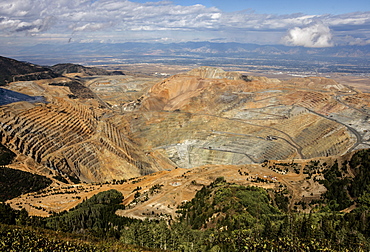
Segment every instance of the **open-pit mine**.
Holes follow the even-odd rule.
[[[167,188],[174,188],[186,183],[195,188],[192,193],[178,199],[176,204],[192,198],[199,181],[212,182],[209,178],[202,178],[201,167],[207,167],[207,177],[213,166],[218,173],[210,177],[225,176],[232,181],[232,176],[228,176],[227,167],[236,174],[240,173],[241,167],[249,171],[244,174],[256,176],[260,175],[272,181],[283,179],[281,170],[266,172],[266,162],[300,163],[300,180],[304,180],[302,173],[305,164],[310,160],[344,155],[353,151],[370,147],[370,95],[330,79],[319,77],[295,78],[283,80],[247,75],[235,72],[226,72],[218,68],[202,67],[166,78],[131,74],[119,75],[97,75],[91,76],[69,74],[51,79],[10,82],[2,89],[44,99],[11,100],[0,107],[0,143],[17,155],[10,167],[43,175],[51,178],[62,177],[70,183],[77,180],[83,186],[87,187],[86,183],[98,183],[132,179],[153,174],[157,183],[161,183],[160,174],[175,174]],[[187,171],[179,168],[198,169],[191,172],[193,184],[178,178]],[[128,200],[135,186],[130,187],[125,194]],[[65,184],[54,179],[53,187]],[[46,210],[58,211],[51,204]],[[25,197],[11,202],[26,201]],[[169,202],[161,202],[168,209]],[[80,201],[75,199],[75,205]],[[140,189],[145,190],[144,184]]]

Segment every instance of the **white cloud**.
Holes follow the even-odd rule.
[[[142,36],[150,36],[149,32],[176,31],[177,40],[190,39],[189,30],[193,33],[194,38],[201,37],[206,39],[207,34],[210,39],[223,37],[230,41],[241,40],[241,34],[245,34],[244,39],[248,40],[248,34],[260,32],[262,41],[266,38],[264,33],[269,32],[274,35],[269,37],[282,37],[287,30],[289,34],[285,40],[291,44],[315,47],[322,46],[331,46],[335,37],[335,32],[360,29],[362,33],[370,34],[370,12],[352,13],[340,15],[314,15],[296,14],[278,15],[258,14],[252,11],[245,11],[229,13],[223,12],[215,7],[209,7],[199,4],[188,6],[175,5],[170,1],[139,3],[123,0],[10,0],[0,0],[0,36],[15,34],[35,35],[49,33],[51,38],[54,34],[84,33],[88,37],[101,36],[101,32],[112,35],[112,40],[123,38],[122,33],[128,33],[140,30]],[[270,43],[279,42],[275,40]],[[365,39],[370,39],[369,35]]]
[[[108,27],[112,25],[109,23],[88,23],[80,26],[74,27],[73,30],[74,32],[79,31],[97,31]]]
[[[333,46],[332,37],[331,31],[330,31],[329,27],[321,23],[317,23],[306,27],[302,28],[297,27],[293,28],[288,31],[288,35],[284,37],[284,41],[289,45],[309,47],[329,47]]]
[[[1,19],[0,17],[0,30],[5,30],[10,29],[17,26],[21,23],[21,21],[16,19],[10,19],[6,17],[2,17]]]

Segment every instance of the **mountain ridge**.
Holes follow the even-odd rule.
[[[313,54],[322,56],[343,57],[361,57],[366,58],[370,52],[370,45],[362,45],[340,46],[324,48],[309,48],[298,46],[274,45],[263,45],[247,43],[227,42],[229,43],[201,42],[162,43],[138,42],[126,42],[124,43],[109,43],[105,44],[99,43],[85,43],[53,44],[40,44],[28,47],[24,47],[24,49],[19,52],[26,53],[33,51],[39,53],[44,51],[45,47],[51,49],[56,49],[57,53],[61,51],[66,52],[67,48],[73,49],[78,52],[82,52],[84,50],[89,53],[101,51],[99,52],[103,53],[107,52],[112,53],[126,53],[136,51],[136,53],[153,52],[156,50],[163,50],[161,51],[156,51],[160,54],[172,55],[171,53],[181,52],[196,53],[213,54],[217,55],[222,53],[232,55],[233,53],[238,54],[244,52],[260,54],[268,54],[270,53],[278,55],[297,55],[302,54],[311,55]]]
[[[0,56],[0,87],[10,82],[19,81],[33,80],[42,79],[48,79],[58,77],[60,76],[58,75],[47,68],[29,63],[23,62],[18,61],[13,59]]]
[[[69,63],[60,63],[62,64],[57,64],[50,67],[51,70],[60,75],[65,75],[73,73],[78,74],[80,74],[84,76],[103,75],[123,75],[125,74],[121,71],[108,71],[100,68],[92,67],[86,67],[81,65]]]

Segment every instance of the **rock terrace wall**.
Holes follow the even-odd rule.
[[[55,103],[31,105],[27,110],[17,110],[11,105],[1,107],[0,114],[0,132],[1,142],[10,149],[32,159],[40,165],[46,166],[56,174],[64,174],[79,178],[84,181],[102,181],[126,178],[147,174],[158,170],[154,161],[149,159],[132,140],[127,137],[128,133],[106,119],[101,120],[93,108],[77,103],[57,98]],[[110,162],[112,158],[117,161]]]
[[[268,160],[301,159],[340,155],[352,150],[370,146],[366,129],[370,126],[366,109],[361,107],[361,114],[355,111],[356,107],[345,101],[350,97],[356,98],[360,93],[327,78],[298,78],[283,82],[282,81],[260,77],[250,77],[246,80],[236,73],[229,73],[213,68],[202,67],[191,71],[184,75],[175,75],[153,86],[136,110],[141,116],[133,123],[136,139],[146,139],[142,144],[147,149],[153,148],[162,155],[169,158],[176,166],[187,168],[210,164],[235,164],[258,163]],[[229,79],[228,76],[240,76]],[[349,116],[349,111],[356,112]]]

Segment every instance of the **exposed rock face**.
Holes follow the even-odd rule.
[[[237,73],[233,72],[227,72],[220,68],[210,67],[204,66],[192,70],[188,72],[188,75],[193,76],[201,77],[202,78],[219,79],[223,79],[238,80],[243,79],[243,78],[242,74]]]
[[[159,170],[154,161],[148,156],[132,141],[126,128],[128,123],[114,117],[101,118],[101,111],[96,111],[91,107],[60,99],[51,104],[30,104],[21,106],[17,104],[0,107],[0,142],[17,153],[32,159],[38,164],[53,170],[57,174],[66,174],[88,182],[128,178],[151,173]]]
[[[340,155],[357,148],[369,147],[369,133],[365,130],[369,125],[366,110],[353,114],[350,120],[345,119],[353,109],[352,105],[341,100],[360,95],[344,86],[326,78],[301,78],[282,82],[278,80],[261,77],[249,77],[247,81],[242,78],[224,78],[224,72],[213,68],[202,67],[191,71],[185,75],[175,75],[153,86],[141,103],[142,117],[136,121],[134,131],[138,139],[146,139],[142,143],[148,149],[153,148],[162,155],[169,158],[176,166],[188,168],[209,164],[235,164],[258,163],[266,159],[284,159],[307,158],[335,155]],[[230,72],[228,76],[239,76]],[[150,137],[159,134],[163,137]],[[356,122],[352,125],[349,121]]]
[[[182,75],[175,75],[153,86],[150,90],[146,98],[142,104],[148,110],[170,110],[183,109],[187,111],[212,111],[211,114],[223,111],[231,104],[238,102],[242,99],[244,101],[250,98],[253,92],[262,89],[271,89],[275,87],[281,88],[280,80],[275,79],[270,79],[263,77],[244,76],[238,73],[230,72],[225,72],[219,68],[201,67]],[[210,78],[203,76],[212,76]]]

